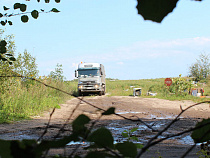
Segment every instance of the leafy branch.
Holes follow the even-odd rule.
[[[8,13],[8,12],[11,9],[5,6],[3,6],[4,11],[6,11],[7,13],[0,13],[0,18],[7,18],[4,20],[3,20],[0,22],[2,26],[4,26],[8,23],[10,25],[14,24],[11,22],[13,21],[7,20],[7,19],[11,17],[16,16],[20,16],[21,14],[21,21],[25,23],[28,22],[29,18],[27,14],[31,14],[31,16],[35,19],[37,19],[38,18],[40,13],[47,13],[52,12],[56,13],[61,12],[55,8],[53,8],[49,11],[44,11],[43,9],[39,9],[42,11],[40,12],[36,10],[34,10],[30,12],[26,12],[27,8],[27,5],[26,4],[16,3],[13,6],[13,8],[14,10],[18,9],[22,12],[16,14],[14,13]],[[58,3],[60,2],[59,0],[55,0],[57,4]],[[45,3],[49,3],[50,2],[45,0]]]

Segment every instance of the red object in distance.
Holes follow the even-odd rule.
[[[166,78],[164,83],[168,86],[171,86],[172,82],[173,81],[169,78]]]

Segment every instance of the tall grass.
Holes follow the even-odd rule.
[[[23,81],[22,80],[15,78],[10,78],[6,81],[7,82],[1,85],[5,86],[6,84],[6,87],[0,96],[0,123],[10,122],[12,121],[24,119],[28,119],[32,116],[38,115],[45,110],[56,107],[57,108],[59,108],[59,104],[64,102],[66,99],[70,99],[71,97],[70,96],[58,91],[51,88],[45,86],[35,81],[29,81],[31,80]],[[66,84],[68,83],[53,80],[48,78],[41,81],[52,86],[66,91],[70,93],[72,93],[75,91],[72,87],[72,85]]]

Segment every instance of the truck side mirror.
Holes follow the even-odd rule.
[[[78,78],[78,72],[79,71],[75,70],[75,77]]]

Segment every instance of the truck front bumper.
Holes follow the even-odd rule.
[[[100,85],[96,84],[82,84],[78,85],[78,90],[82,92],[100,92],[102,89]]]

